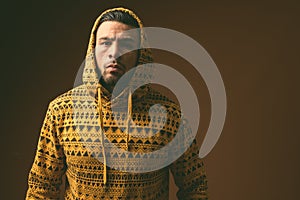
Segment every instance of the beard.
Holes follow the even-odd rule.
[[[122,76],[122,74],[116,73],[109,73],[105,71],[104,71],[101,76],[100,81],[101,84],[109,90],[111,91],[115,86],[119,80]]]
[[[118,82],[124,74],[123,73],[113,72],[108,72],[105,70],[104,70],[100,78],[100,83],[107,89],[111,92],[113,92],[112,91]],[[134,73],[134,71],[131,71],[129,74],[129,75],[127,78],[123,79],[119,86],[118,90],[122,90],[126,87],[127,87]],[[100,70],[98,69],[99,71],[97,72],[100,72]]]

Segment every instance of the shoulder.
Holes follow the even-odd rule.
[[[139,102],[145,106],[146,105],[150,106],[157,105],[163,106],[170,114],[177,116],[181,116],[181,112],[180,105],[176,102],[172,100],[160,91],[148,85],[143,90],[143,95],[142,97],[137,99],[136,101]]]
[[[69,105],[73,104],[73,101],[76,100],[81,100],[86,98],[90,98],[86,89],[84,85],[80,85],[65,92],[61,94],[52,100],[49,104],[49,109],[56,110],[60,110],[65,108]]]
[[[147,92],[146,97],[148,100],[153,101],[153,103],[160,104],[166,107],[173,107],[179,109],[179,104],[172,100],[161,92],[151,87],[149,87]]]

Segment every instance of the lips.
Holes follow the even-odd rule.
[[[118,64],[109,64],[106,68],[107,71],[110,72],[124,73],[125,71],[125,69],[122,65]]]

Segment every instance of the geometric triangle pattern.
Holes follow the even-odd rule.
[[[113,116],[108,98],[101,98],[103,107],[101,115],[103,119],[103,129],[100,128],[99,115],[96,108],[98,99],[88,96],[84,86],[79,86],[60,96],[50,103],[42,128],[35,158],[28,180],[29,186],[26,199],[57,199],[60,193],[59,188],[62,181],[62,175],[66,173],[66,184],[65,199],[168,199],[169,169],[173,173],[176,183],[180,188],[178,194],[179,199],[185,199],[188,195],[190,199],[206,199],[207,183],[203,163],[198,157],[198,147],[195,142],[191,146],[182,156],[169,166],[162,169],[145,173],[129,173],[127,168],[148,168],[139,162],[139,156],[146,156],[142,153],[155,151],[165,146],[175,137],[181,117],[180,110],[175,104],[149,87],[143,87],[146,101],[133,97],[133,103],[132,120],[139,125],[137,129],[131,125],[130,131],[144,136],[142,137],[131,136],[126,129],[126,112],[120,112]],[[164,104],[167,110],[167,119],[165,125],[156,134],[152,133],[156,129],[140,128],[149,126],[150,121],[148,111],[152,104]],[[121,168],[117,170],[108,166],[104,169],[103,152],[108,160],[116,160]],[[127,155],[112,151],[112,145],[133,153]],[[163,161],[168,155],[161,155],[161,157],[146,157],[154,162]],[[104,141],[106,150],[103,151],[102,131],[108,141]],[[114,120],[124,121],[123,126],[117,126]],[[152,124],[158,124],[158,118],[152,118]],[[107,181],[105,184],[103,174],[107,172]],[[154,135],[150,137],[144,137],[148,134]],[[105,91],[101,96],[106,96]]]
[[[130,104],[123,103],[127,101],[127,89],[111,102],[111,94],[103,87],[99,86],[99,81],[96,71],[94,56],[95,34],[99,24],[100,14],[93,27],[87,52],[83,74],[83,84],[64,93],[50,102],[40,133],[35,158],[29,173],[26,199],[59,199],[62,177],[66,177],[65,184],[64,198],[68,200],[92,200],[96,199],[107,200],[135,199],[140,200],[165,200],[169,198],[169,170],[173,174],[175,182],[179,188],[177,195],[180,200],[207,199],[207,181],[203,163],[198,156],[199,147],[193,138],[191,132],[181,114],[179,106],[160,93],[154,90],[148,85],[142,86],[132,94]],[[151,66],[145,71],[136,71],[132,78],[132,84],[137,84],[141,81],[151,79]],[[148,48],[139,50],[138,64],[151,63],[152,59]],[[175,142],[173,152],[163,152],[164,147],[170,143],[175,141],[175,137],[180,137],[180,142]],[[171,158],[176,158],[173,163],[157,170],[153,170],[158,163],[162,163]],[[122,8],[115,8],[131,15],[142,26],[141,22],[132,11]],[[161,114],[160,108],[153,105],[161,104],[165,109],[165,114]],[[141,44],[145,43],[145,37],[141,30]],[[118,108],[116,113],[112,113],[112,104]],[[187,149],[182,155],[178,153],[183,149]],[[191,145],[186,141],[194,141]],[[140,162],[145,158],[148,162]],[[181,122],[186,125],[181,128]],[[129,109],[121,105],[128,105]],[[110,163],[114,163],[113,168]],[[156,154],[152,152],[161,152]],[[177,155],[181,155],[178,159]]]

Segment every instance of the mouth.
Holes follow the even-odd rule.
[[[125,71],[125,69],[122,65],[118,64],[111,64],[107,65],[106,69],[108,72],[117,73],[124,73]]]

